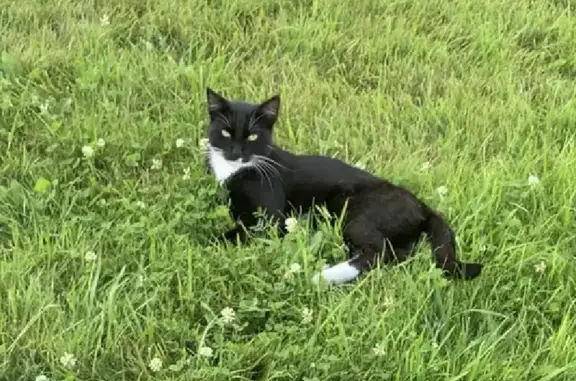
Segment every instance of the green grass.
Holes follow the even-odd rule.
[[[570,0],[354,1],[321,0],[219,1],[118,1],[26,0],[0,3],[0,381],[34,380],[41,373],[53,380],[475,380],[576,380],[575,186],[576,166],[576,4]],[[231,98],[261,101],[281,90],[282,106],[276,142],[294,152],[316,152],[363,164],[373,172],[405,186],[444,214],[457,232],[461,259],[485,263],[484,275],[471,282],[444,282],[433,268],[428,246],[406,265],[373,272],[358,282],[340,288],[314,287],[309,280],[316,269],[343,258],[340,235],[324,227],[317,233],[303,228],[282,240],[260,239],[245,247],[220,247],[210,243],[211,236],[230,226],[222,191],[204,169],[198,141],[206,135],[206,85]],[[226,306],[235,310],[237,320],[230,326],[217,317]],[[78,360],[68,370],[59,359],[68,352]],[[289,279],[283,276],[295,262],[303,271]],[[214,349],[212,358],[197,355],[200,345]],[[158,373],[149,368],[154,357],[164,364]],[[311,322],[302,322],[305,307],[313,312]],[[94,148],[93,158],[83,157],[83,146]],[[530,174],[541,179],[535,187],[528,184]],[[151,169],[153,159],[161,159],[162,168]],[[436,190],[442,185],[449,190],[442,198]],[[95,262],[85,258],[88,251],[96,253]],[[186,353],[185,342],[193,342],[192,353]],[[185,147],[175,147],[178,138],[185,139]],[[538,273],[533,266],[542,263],[547,267]]]

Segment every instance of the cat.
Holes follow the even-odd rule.
[[[400,263],[409,257],[423,233],[428,237],[436,264],[446,277],[454,279],[473,279],[480,275],[483,265],[478,263],[464,263],[457,260],[454,233],[446,221],[436,212],[407,190],[338,159],[316,155],[297,155],[282,149],[274,144],[273,131],[280,112],[280,95],[275,95],[260,104],[228,100],[210,88],[206,88],[209,120],[208,143],[206,147],[206,162],[219,183],[228,190],[231,217],[236,221],[235,227],[223,234],[220,240],[245,242],[248,238],[247,229],[259,225],[255,211],[261,210],[267,218],[278,223],[280,237],[286,233],[286,227],[281,222],[293,211],[308,212],[316,205],[324,205],[333,216],[343,216],[342,235],[350,254],[350,258],[314,274],[313,283],[324,281],[330,284],[340,284],[352,281],[379,263],[387,264]]]

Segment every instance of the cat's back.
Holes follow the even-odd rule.
[[[299,182],[309,181],[314,183],[321,182],[329,185],[351,183],[369,183],[381,181],[379,178],[361,169],[351,165],[339,159],[325,156],[315,155],[299,155],[294,158],[295,163],[294,170]]]

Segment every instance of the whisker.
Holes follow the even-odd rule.
[[[270,177],[265,167],[261,165],[263,163],[261,162],[256,161],[254,165],[254,166],[262,176],[265,180],[266,179],[271,189],[273,189],[272,182]]]
[[[290,171],[290,169],[274,160],[268,157],[259,155],[254,155],[259,159],[261,159],[271,164],[282,168],[288,171]]]
[[[269,160],[265,160],[269,158],[261,157],[259,157],[260,160],[263,164],[264,165],[269,168],[270,171],[274,172],[275,175],[281,179],[283,179],[279,170],[274,164],[279,164],[270,159]]]
[[[226,116],[219,112],[217,116],[217,118],[221,120],[228,128],[231,128],[231,124],[229,120]]]
[[[278,178],[283,182],[282,176],[281,175],[277,168],[276,168],[268,162],[260,160],[258,162],[261,167],[265,169],[267,174]]]
[[[248,125],[248,130],[250,130],[259,120],[261,118],[264,116],[263,114],[259,115],[254,121],[253,119],[253,115],[255,114],[252,114]]]

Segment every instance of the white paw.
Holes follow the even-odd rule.
[[[331,267],[326,267],[320,272],[315,273],[313,277],[312,276],[312,281],[314,284],[318,284],[321,276],[327,283],[334,284],[340,284],[348,282],[354,279],[359,275],[359,271],[354,267],[350,265],[346,262],[343,262]]]

